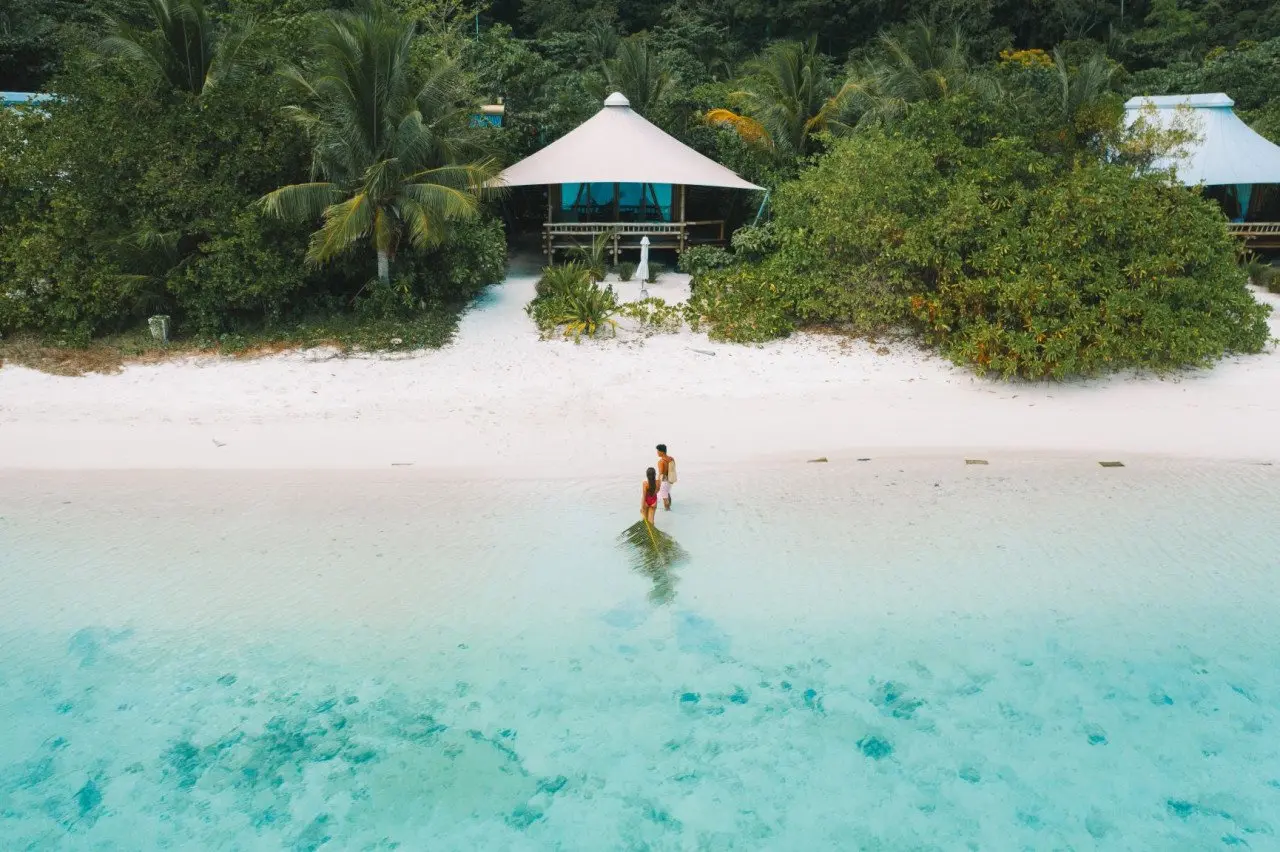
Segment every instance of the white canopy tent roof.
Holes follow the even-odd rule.
[[[1184,156],[1156,164],[1160,168],[1175,168],[1178,179],[1185,185],[1229,185],[1280,184],[1280,148],[1247,126],[1233,111],[1234,101],[1224,93],[1148,97],[1135,97],[1126,102],[1126,123],[1131,125],[1143,114],[1159,127],[1186,126],[1186,122],[1178,120],[1189,108],[1192,118],[1190,128],[1201,138],[1189,146]]]
[[[604,108],[593,117],[561,138],[502,172],[497,181],[500,185],[519,186],[576,183],[640,183],[719,187],[752,190],[762,189],[675,139],[633,111],[626,97],[615,92],[606,99]]]

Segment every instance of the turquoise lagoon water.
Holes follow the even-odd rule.
[[[445,482],[411,470],[356,474],[3,474],[0,483],[0,849],[435,849],[1141,849],[1280,848],[1280,476],[1271,467],[1140,462],[1105,470],[1090,461],[998,462],[981,469],[943,460],[879,461],[756,472],[683,471],[675,511],[658,520],[691,554],[687,565],[656,578],[632,571],[613,537],[633,520],[634,482]]]

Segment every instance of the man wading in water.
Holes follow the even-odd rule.
[[[659,443],[656,447],[658,458],[658,467],[657,471],[659,483],[659,496],[662,500],[664,509],[669,511],[671,507],[671,485],[677,482],[676,464],[675,459],[667,454],[667,446]]]

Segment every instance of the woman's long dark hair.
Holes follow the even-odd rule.
[[[651,467],[646,470],[647,483],[646,497],[652,496],[656,496],[657,492],[656,473],[655,469]]]

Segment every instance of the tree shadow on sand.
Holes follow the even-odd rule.
[[[669,603],[674,599],[676,578],[671,570],[688,560],[688,553],[669,535],[659,530],[645,520],[640,520],[619,535],[619,545],[627,551],[632,568],[650,579],[654,586],[648,597],[654,604],[661,605]]]

